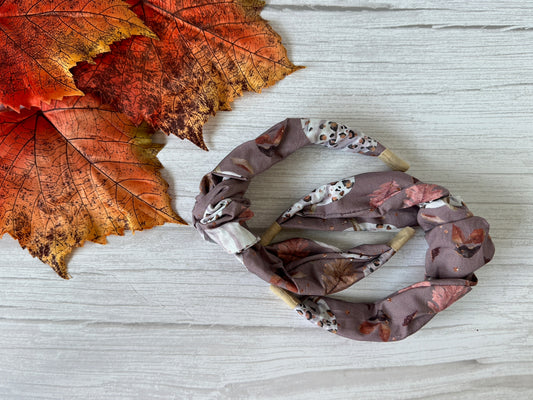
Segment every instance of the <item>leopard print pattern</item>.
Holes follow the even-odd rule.
[[[344,230],[347,231],[387,231],[394,232],[399,231],[402,229],[391,224],[381,223],[379,224],[367,222],[358,222],[354,219],[351,219],[352,226]]]
[[[377,270],[383,266],[396,252],[395,250],[391,248],[380,255],[370,262],[366,263],[363,270],[364,277],[368,276],[369,275]]]
[[[316,119],[302,119],[301,121],[303,130],[308,138],[312,143],[321,145],[330,148],[338,148],[349,151],[363,154],[375,151],[378,145],[376,140],[352,129],[344,125],[331,121]]]
[[[284,222],[291,218],[306,207],[311,206],[315,207],[318,206],[323,206],[339,200],[348,194],[353,188],[355,181],[355,177],[351,177],[347,178],[321,186],[317,188],[294,204],[282,214],[281,220],[277,221],[280,223]]]
[[[333,312],[329,308],[327,304],[324,300],[317,297],[309,297],[302,301],[295,309],[298,314],[304,317],[309,321],[326,330],[332,333],[337,333],[338,327],[336,318]]]

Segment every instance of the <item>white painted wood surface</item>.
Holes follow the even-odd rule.
[[[280,33],[294,62],[307,67],[259,95],[249,93],[234,103],[234,112],[218,114],[205,128],[209,154],[175,138],[160,138],[168,144],[160,155],[179,212],[188,222],[199,182],[232,148],[288,116],[326,117],[342,121],[375,137],[412,163],[411,173],[422,180],[443,185],[463,197],[473,212],[488,219],[497,250],[494,260],[478,272],[480,282],[473,292],[434,319],[427,327],[404,341],[387,344],[354,342],[323,332],[300,319],[269,292],[266,284],[244,270],[238,261],[202,239],[191,227],[166,226],[124,237],[111,237],[107,246],[90,244],[74,252],[69,264],[73,280],[64,281],[5,236],[0,242],[0,399],[312,399],[316,398],[349,399],[529,399],[533,398],[533,298],[533,234],[533,1],[524,0],[495,0],[447,1],[403,0],[388,2],[353,0],[269,0],[263,14]],[[257,215],[251,226],[263,229],[292,201],[321,183],[355,173],[384,169],[379,161],[311,148],[302,150],[252,184],[250,195]],[[376,299],[422,278],[425,242],[419,233],[387,266],[349,290],[345,297],[356,299]],[[386,234],[309,235],[342,244],[386,241]],[[305,175],[293,172],[304,167]]]

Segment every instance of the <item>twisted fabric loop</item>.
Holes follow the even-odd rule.
[[[403,339],[419,329],[438,313],[470,291],[478,281],[473,272],[491,260],[495,249],[488,234],[489,224],[482,218],[473,216],[462,200],[451,195],[445,187],[424,183],[404,172],[408,164],[375,140],[341,124],[326,120],[288,119],[274,126],[256,139],[239,145],[211,172],[204,176],[193,212],[194,225],[206,240],[214,241],[238,257],[248,270],[273,285],[273,290],[302,316],[328,331],[357,340],[387,341]],[[252,217],[249,200],[244,197],[251,179],[300,148],[312,144],[378,157],[396,171],[367,173],[348,177],[319,187],[290,206],[260,238],[249,231],[245,222]],[[354,303],[326,297],[347,288],[384,265],[414,233],[413,226],[425,231],[428,244],[425,279],[374,303]],[[270,244],[276,234],[284,228],[297,228],[340,231],[400,231],[389,244],[361,245],[345,250],[305,238],[294,238]]]

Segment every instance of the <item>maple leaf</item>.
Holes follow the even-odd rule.
[[[271,284],[278,287],[285,288],[285,289],[295,293],[298,293],[298,288],[293,283],[282,278],[278,275],[277,274],[273,274],[270,279],[269,282]]]
[[[376,315],[372,317],[367,321],[360,324],[359,328],[359,332],[364,335],[368,335],[372,333],[377,329],[381,340],[385,342],[389,340],[391,332],[390,323],[390,318],[384,312],[380,310]]]
[[[277,256],[282,259],[284,263],[289,263],[307,257],[311,253],[309,249],[309,241],[305,239],[301,238],[294,238],[279,242],[272,245],[275,249]]]
[[[465,286],[454,286],[447,285],[443,286],[434,286],[432,293],[432,300],[427,302],[428,307],[435,313],[437,313],[445,309],[466,294],[469,290],[469,288]]]
[[[369,204],[373,207],[376,208],[380,207],[386,200],[400,193],[401,189],[399,185],[393,180],[392,181],[383,183],[381,186],[369,195],[371,199]]]
[[[222,2],[218,0],[155,0],[149,1],[129,0],[134,12],[156,33],[160,40],[155,40],[145,37],[135,37],[113,45],[112,52],[95,58],[96,65],[81,64],[73,70],[77,85],[81,90],[98,93],[103,100],[129,116],[136,124],[144,120],[166,133],[187,139],[207,150],[202,137],[202,127],[210,115],[214,115],[219,110],[231,110],[230,102],[247,90],[258,92],[300,68],[290,62],[279,36],[259,15],[265,3],[257,0],[229,0]]]
[[[452,240],[455,244],[459,245],[466,244],[475,244],[473,245],[481,244],[484,240],[485,233],[484,229],[480,228],[473,230],[468,238],[465,237],[463,231],[457,226],[454,223],[452,226]]]
[[[354,268],[353,263],[346,259],[336,259],[332,262],[326,264],[321,277],[325,285],[325,294],[330,294],[338,292],[352,285],[356,282],[364,277],[364,274],[358,270]]]
[[[284,157],[278,153],[277,148],[280,144],[285,134],[285,127],[283,126],[273,135],[269,132],[265,133],[254,140],[259,150],[268,157],[272,157],[274,154],[278,154],[282,158]]]
[[[0,70],[2,74],[0,81],[0,102],[17,111],[23,106],[27,108],[34,106],[39,107],[42,101],[48,103],[53,99],[83,94],[75,85],[70,70],[77,62],[90,60],[98,54],[109,51],[109,43],[136,35],[155,36],[129,8],[123,0],[50,0],[46,1],[24,0],[5,0],[0,2]]]
[[[443,196],[444,192],[440,186],[432,184],[419,183],[412,186],[406,189],[405,192],[407,197],[404,201],[404,206],[409,207],[434,200],[439,198]]]
[[[166,183],[159,174],[161,165],[155,156],[162,146],[151,143],[152,130],[145,124],[137,128],[125,116],[102,104],[92,96],[68,98],[64,101],[54,101],[49,105],[42,104],[42,109],[24,109],[19,113],[5,110],[0,112],[0,237],[7,232],[33,255],[47,263],[63,278],[68,278],[65,256],[88,240],[105,244],[107,234],[122,235],[125,230],[142,230],[168,222],[184,223],[171,208]]]
[[[456,245],[455,251],[463,257],[466,258],[471,258],[478,252],[485,237],[485,233],[484,229],[480,228],[473,230],[468,238],[465,237],[463,231],[457,226],[454,223],[452,226],[452,240]]]

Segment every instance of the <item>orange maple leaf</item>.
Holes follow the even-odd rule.
[[[257,0],[173,0],[129,0],[133,10],[161,39],[155,40],[144,37],[133,37],[112,46],[112,52],[96,58],[94,65],[83,63],[73,70],[77,85],[82,90],[99,94],[103,100],[129,116],[136,124],[144,120],[166,133],[187,139],[207,150],[202,137],[202,127],[210,115],[214,115],[219,110],[231,110],[230,103],[245,90],[259,92],[301,67],[294,66],[288,58],[280,37],[259,15],[265,2]]]
[[[88,61],[100,53],[109,51],[109,43],[136,35],[155,36],[129,8],[123,0],[50,0],[46,1],[24,0],[0,0],[0,45],[2,49],[0,53],[0,103],[18,111],[21,107],[40,107],[41,101],[48,103],[53,99],[84,94],[75,86],[70,69],[80,61]]]
[[[107,235],[114,234],[123,235],[125,230],[143,230],[166,222],[185,223],[172,209],[167,191],[168,186],[159,173],[161,165],[155,156],[162,146],[151,143],[152,130],[145,124],[137,128],[125,116],[102,104],[92,96],[70,97],[64,101],[54,101],[49,105],[42,104],[42,109],[24,109],[19,113],[5,110],[0,112],[0,237],[7,232],[33,255],[47,263],[63,278],[68,278],[65,256],[88,240],[105,244]]]

